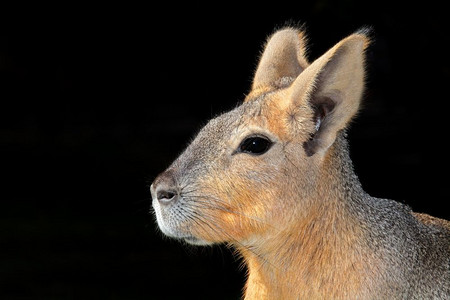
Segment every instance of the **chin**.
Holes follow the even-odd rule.
[[[163,215],[162,211],[158,203],[154,201],[153,204],[156,215],[156,219],[159,229],[168,237],[184,241],[188,244],[201,246],[205,246],[215,244],[212,242],[207,241],[195,236],[189,232],[185,232],[181,230],[169,222],[167,220]]]
[[[188,244],[199,246],[204,246],[213,245],[214,243],[207,241],[191,236],[187,237],[181,238]]]

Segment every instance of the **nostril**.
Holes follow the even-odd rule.
[[[164,191],[158,191],[157,193],[157,197],[159,200],[164,199],[172,199],[175,195],[175,193],[170,191],[166,191],[162,190]]]
[[[173,169],[169,169],[157,176],[150,188],[150,191],[153,199],[158,201],[160,204],[165,205],[174,204],[180,197],[179,188],[173,175]]]
[[[157,197],[158,201],[159,201],[162,203],[168,203],[173,201],[177,198],[177,194],[175,191],[167,190],[160,190],[156,192]]]

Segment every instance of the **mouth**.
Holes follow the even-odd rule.
[[[155,213],[158,226],[163,233],[167,236],[176,239],[181,240],[188,244],[201,246],[210,245],[214,244],[214,242],[210,242],[196,237],[185,228],[182,230],[176,226],[180,222],[174,221],[176,222],[171,222],[172,219],[166,216],[164,216],[164,212],[163,207],[161,207],[158,201],[153,200],[152,204]],[[175,216],[179,218],[179,215]]]
[[[194,245],[211,245],[212,243],[202,240],[193,236],[188,236],[180,238],[186,242],[186,243]]]

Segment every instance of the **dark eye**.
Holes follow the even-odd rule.
[[[241,142],[241,143],[237,151],[238,152],[251,154],[256,155],[261,155],[268,151],[272,145],[273,144],[268,138],[260,136],[251,136],[246,138]]]

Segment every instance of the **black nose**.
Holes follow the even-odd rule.
[[[167,170],[159,175],[155,180],[151,186],[151,192],[152,198],[158,200],[160,204],[165,205],[174,204],[178,200],[179,196],[178,188],[176,184],[171,171]]]

